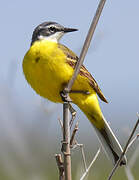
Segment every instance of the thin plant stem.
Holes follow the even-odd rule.
[[[64,172],[64,168],[61,154],[56,154],[55,156],[57,164],[59,171],[59,180],[65,180]]]
[[[100,152],[100,147],[96,154],[89,166],[86,170],[82,177],[81,176],[80,180],[83,180],[86,176],[92,166],[96,160]]]
[[[76,62],[78,63],[76,64],[74,73],[72,77],[67,85],[64,90],[66,91],[64,92],[70,92],[72,86],[79,72],[82,65],[87,52],[90,45],[90,43],[94,33],[99,19],[102,11],[105,4],[106,0],[100,0],[100,2],[96,11],[95,15],[93,19],[90,27],[85,41],[81,52],[79,58],[80,59]]]
[[[64,160],[64,164],[65,180],[71,180],[71,165],[70,148],[70,135],[69,118],[69,102],[67,102],[71,99],[67,97],[69,97],[69,93],[76,78],[80,70],[81,65],[82,66],[85,56],[87,52],[92,38],[97,24],[103,8],[106,0],[100,0],[100,2],[96,11],[95,15],[93,19],[87,36],[84,44],[78,61],[75,67],[75,70],[73,75],[66,87],[64,89],[65,96],[66,97],[62,96],[65,101],[67,101],[63,103],[63,150]]]
[[[112,180],[111,179],[119,165],[121,161],[127,150],[131,140],[134,134],[139,123],[139,116],[137,113],[138,119],[131,133],[131,135],[130,135],[128,140],[121,155],[119,159],[116,163],[110,174],[108,178],[108,180]]]
[[[63,143],[62,148],[64,159],[64,166],[65,180],[70,180],[72,179],[71,174],[71,161],[70,146],[70,128],[69,121],[70,123],[69,112],[70,114],[69,109],[69,104],[68,102],[64,102],[63,107]]]

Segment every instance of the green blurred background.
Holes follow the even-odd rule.
[[[69,1],[53,1],[41,0],[37,1],[29,0],[19,1],[15,0],[11,1],[6,0],[1,2],[0,11],[0,15],[1,19],[0,24],[1,39],[0,68],[0,159],[0,180],[41,180],[58,179],[58,172],[55,160],[55,154],[60,152],[62,136],[61,130],[59,125],[58,118],[62,118],[62,105],[49,102],[38,96],[29,86],[24,78],[22,71],[22,60],[30,45],[31,36],[34,28],[40,23],[44,21],[55,21],[65,26],[69,27],[78,28],[79,32],[72,33],[64,37],[61,42],[70,48],[79,55],[83,43],[93,16],[99,1],[98,0],[78,1],[71,0]],[[139,30],[139,25],[138,21],[139,13],[139,1],[133,2],[124,0],[122,1],[119,0],[115,1],[107,1],[95,33],[94,39],[89,50],[84,64],[94,76],[108,100],[110,104],[100,103],[104,114],[121,143],[124,146],[129,135],[137,119],[136,114],[139,110],[139,58],[138,47],[139,38],[138,34]],[[77,111],[77,119],[79,122],[79,131],[77,135],[78,142],[84,144],[86,157],[88,166],[100,146],[93,129],[88,121],[78,107],[74,106]],[[100,155],[96,162],[91,169],[86,179],[106,180],[112,168],[112,166],[102,150]],[[130,180],[139,179],[138,164],[139,166],[139,146],[137,141],[129,151],[128,157],[134,178]],[[83,171],[83,164],[81,158],[80,149],[72,151],[72,165],[73,179],[79,179]],[[124,168],[119,168],[112,180],[122,180],[127,179]]]

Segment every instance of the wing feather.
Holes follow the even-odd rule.
[[[102,92],[94,78],[92,76],[85,67],[83,64],[80,69],[79,75],[80,74],[82,76],[86,77],[88,80],[90,85],[94,90],[100,98],[103,101],[107,103],[108,103],[108,102]],[[66,61],[74,70],[77,60],[78,62],[78,56],[75,56],[77,55],[65,46],[61,44],[58,45],[59,47],[64,53],[67,57]]]

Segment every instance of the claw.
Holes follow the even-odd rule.
[[[61,97],[63,102],[72,102],[71,97],[70,99],[69,94],[64,91],[61,91],[60,94]]]

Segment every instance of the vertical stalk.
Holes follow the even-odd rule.
[[[68,93],[69,93],[76,78],[80,70],[81,65],[82,65],[86,54],[90,44],[92,38],[97,24],[103,8],[106,1],[107,0],[100,0],[96,13],[92,21],[92,23],[87,36],[83,47],[78,61],[77,62],[74,73],[72,77],[65,88],[64,87],[64,92],[66,92],[66,97],[68,97]],[[71,174],[71,163],[70,146],[70,134],[69,117],[69,104],[68,102],[64,102],[63,107],[63,143],[62,148],[64,159],[64,166],[65,180],[70,180],[72,179]]]
[[[71,174],[71,161],[70,146],[70,127],[69,123],[70,119],[69,112],[70,114],[69,109],[69,104],[68,102],[64,102],[63,107],[63,150],[64,162],[64,166],[65,180],[70,180],[72,179]]]

